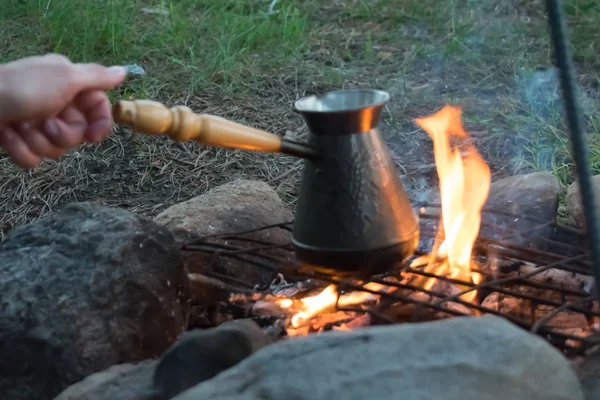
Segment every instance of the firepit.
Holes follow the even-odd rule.
[[[326,275],[313,266],[300,262],[293,252],[292,243],[273,243],[246,236],[257,231],[200,238],[182,247],[184,252],[204,252],[205,270],[209,280],[199,275],[191,277],[205,285],[212,284],[230,291],[228,305],[239,307],[244,317],[269,319],[290,337],[329,330],[345,330],[372,325],[428,321],[453,317],[474,317],[489,314],[503,317],[524,328],[544,337],[568,356],[581,355],[600,342],[600,308],[596,296],[596,283],[583,232],[526,216],[484,209],[491,188],[491,171],[461,123],[461,107],[448,105],[429,116],[415,121],[432,139],[440,192],[441,204],[412,204],[420,220],[420,243],[415,252],[407,258],[391,259],[380,275],[354,277]],[[218,271],[223,257],[235,259],[242,269],[259,268],[270,275],[266,285],[253,286]],[[291,229],[292,222],[258,229]]]
[[[570,357],[584,354],[600,342],[600,307],[593,294],[594,279],[590,271],[590,259],[585,247],[585,234],[578,229],[525,218],[534,225],[526,232],[519,232],[521,238],[534,237],[543,245],[537,247],[516,245],[510,240],[517,233],[511,224],[487,224],[485,231],[494,232],[493,238],[483,234],[478,237],[473,250],[473,271],[482,277],[478,284],[448,277],[444,274],[424,271],[423,264],[418,262],[430,249],[434,241],[440,206],[436,204],[419,204],[418,209],[421,226],[421,245],[413,257],[406,262],[395,266],[391,272],[362,281],[331,278],[306,269],[293,258],[291,243],[271,243],[250,238],[251,233],[276,229],[291,230],[291,222],[266,226],[257,230],[203,237],[185,244],[183,251],[189,256],[198,251],[212,260],[205,271],[211,281],[225,286],[232,293],[227,306],[237,308],[241,315],[255,319],[262,324],[279,324],[285,327],[283,335],[295,335],[372,325],[427,321],[437,319],[493,314],[507,319],[521,327],[543,337]],[[228,260],[243,262],[245,266],[269,272],[272,278],[271,284],[256,287],[218,272],[213,266]],[[484,221],[510,216],[506,213],[484,209],[481,214]],[[431,279],[436,283],[429,289],[414,283],[416,279]],[[554,233],[551,238],[538,237],[540,230],[547,229],[550,224]],[[477,294],[465,300],[467,293]],[[511,220],[518,221],[524,218],[515,216]]]

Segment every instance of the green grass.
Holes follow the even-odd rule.
[[[5,42],[0,54],[1,61],[44,52],[61,52],[76,61],[116,64],[141,63],[150,70],[149,87],[193,91],[216,86],[223,89],[239,90],[258,72],[294,65],[304,66],[314,47],[324,47],[332,40],[346,41],[340,34],[347,33],[346,27],[352,27],[366,39],[361,53],[335,45],[334,68],[343,65],[343,60],[373,60],[377,53],[373,47],[389,45],[416,48],[416,56],[440,51],[445,55],[484,67],[504,56],[506,66],[540,65],[540,61],[548,61],[549,52],[543,19],[537,18],[533,22],[511,21],[510,28],[503,12],[519,8],[535,17],[543,8],[543,1],[508,0],[495,8],[501,10],[497,18],[490,21],[485,2],[450,0],[443,2],[432,0],[361,0],[347,1],[336,8],[325,6],[316,0],[281,0],[276,3],[274,15],[266,15],[269,1],[261,0],[165,0],[161,1],[107,0],[101,1],[5,0],[0,11],[0,32]],[[596,28],[600,22],[600,6],[593,0],[569,0],[567,9],[574,29],[573,41],[587,44],[576,48],[576,58],[591,68],[599,67]],[[143,8],[163,7],[169,15],[149,14],[139,11]],[[497,38],[504,36],[509,41],[503,44]],[[519,47],[528,46],[526,54]],[[526,41],[533,34],[539,37]]]
[[[294,1],[282,1],[278,3],[274,14],[266,16],[267,6],[264,2],[231,0],[227,1],[195,0],[140,2],[128,0],[84,1],[67,1],[7,0],[0,11],[1,33],[8,38],[8,45],[1,56],[4,61],[24,56],[48,52],[61,52],[77,62],[100,62],[104,64],[141,64],[148,70],[149,79],[145,80],[146,86],[135,91],[149,90],[156,95],[157,89],[175,91],[185,90],[191,92],[216,85],[223,89],[231,89],[237,81],[250,77],[257,66],[275,67],[299,54],[307,48],[305,41],[307,18],[301,14]],[[148,8],[162,7],[169,15],[149,14],[140,11],[144,6]]]
[[[573,43],[576,45],[575,58],[582,66],[585,69],[598,69],[600,66],[600,38],[598,35],[598,28],[600,25],[600,3],[594,0],[571,0],[567,2],[567,13],[570,17],[570,21],[572,28],[571,34]]]

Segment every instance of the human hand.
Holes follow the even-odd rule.
[[[32,168],[38,165],[42,158],[58,158],[68,150],[86,141],[94,143],[104,140],[110,131],[112,120],[110,104],[105,92],[121,84],[126,76],[126,70],[121,67],[108,68],[95,64],[75,64],[63,56],[52,54],[26,58],[6,64],[0,65],[0,146],[4,147],[10,158],[18,165],[24,168]]]

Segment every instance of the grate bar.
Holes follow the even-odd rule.
[[[245,293],[253,284],[210,270],[218,258],[225,258],[243,263],[250,268],[259,268],[272,273],[273,280],[279,273],[288,281],[298,280],[319,282],[324,285],[335,284],[339,292],[357,291],[379,296],[377,304],[370,306],[336,308],[341,311],[349,310],[370,314],[373,319],[382,323],[396,323],[411,320],[417,321],[426,316],[437,318],[490,314],[505,318],[523,328],[545,337],[549,342],[567,353],[581,353],[590,347],[600,344],[600,336],[596,334],[588,337],[582,337],[548,326],[552,319],[561,312],[569,311],[583,315],[589,321],[600,318],[600,312],[597,302],[591,303],[591,294],[585,290],[533,279],[550,270],[558,270],[593,278],[589,266],[589,256],[586,249],[556,241],[551,248],[558,253],[527,247],[522,247],[500,240],[480,236],[475,244],[477,264],[473,269],[484,277],[483,281],[478,285],[410,267],[408,262],[387,274],[370,278],[367,282],[323,276],[314,271],[306,270],[295,260],[291,243],[272,243],[246,236],[259,231],[276,228],[288,230],[291,222],[241,232],[216,235],[198,238],[182,247],[182,251],[204,253],[211,256],[211,263],[204,274],[245,289],[239,293]],[[464,301],[461,296],[476,289],[481,293],[496,292],[530,302],[529,306],[518,311],[519,315]],[[412,285],[404,279],[408,274],[433,278],[466,288],[459,293],[448,295]],[[583,237],[582,231],[553,224],[553,229],[578,240]],[[536,317],[535,310],[540,304],[555,308],[543,316]],[[542,290],[546,293],[521,293],[514,285]],[[270,284],[251,288],[257,293],[270,293]],[[424,228],[422,239],[436,239],[436,233]],[[400,310],[407,307],[401,320],[385,313]],[[386,290],[373,290],[364,286],[371,282],[383,285]],[[521,273],[517,270],[529,262],[534,270]],[[509,276],[501,270],[508,266],[508,273],[514,271],[519,275]],[[420,292],[430,298],[412,296]],[[538,229],[528,229],[529,234],[535,234]],[[549,225],[545,221],[536,227]],[[569,256],[560,254],[566,249]],[[422,250],[414,255],[425,255]],[[501,265],[500,271],[492,265]]]
[[[557,0],[547,0],[548,21],[555,53],[556,65],[558,69],[564,103],[565,118],[571,134],[572,153],[579,178],[579,184],[587,228],[590,242],[591,257],[593,261],[592,270],[598,283],[600,279],[600,232],[597,214],[595,208],[595,195],[591,180],[591,173],[589,165],[589,154],[587,138],[583,131],[583,119],[578,100],[576,87],[573,75],[573,68],[566,31],[566,26],[562,1]],[[600,300],[600,290],[597,294]]]

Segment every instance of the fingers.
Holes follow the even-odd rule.
[[[85,132],[85,139],[92,143],[96,143],[105,139],[110,132],[113,119],[109,100],[106,95],[101,91],[97,90],[84,92],[75,99],[74,104],[78,109],[84,115],[87,122],[87,128]]]
[[[43,131],[55,145],[64,148],[69,148],[81,143],[85,140],[94,143],[104,140],[110,132],[112,121],[112,115],[109,100],[102,90],[84,92],[75,99],[72,105],[68,107],[55,118],[50,119],[45,122]]]
[[[22,168],[28,169],[36,167],[41,162],[41,158],[33,152],[19,134],[18,134],[9,126],[0,127],[0,144],[6,151],[9,156],[13,161],[16,164]]]
[[[38,126],[28,122],[13,126],[8,125],[0,129],[0,146],[5,148],[9,156],[15,164],[23,168],[33,168],[40,164],[42,158],[57,158],[61,156],[69,149],[83,142],[88,125],[85,115],[74,107],[69,106],[55,118],[46,120]]]
[[[28,169],[39,164],[41,158],[57,158],[67,150],[87,140],[91,142],[98,142],[107,137],[112,124],[112,116],[108,99],[104,92],[122,84],[126,77],[126,70],[122,67],[106,67],[96,64],[74,64],[64,56],[54,55],[24,59],[3,66],[3,74],[0,78],[3,93],[0,89],[0,146],[4,147],[15,163]],[[44,121],[32,126],[23,121]]]
[[[74,64],[73,68],[75,72],[75,82],[79,89],[79,91],[94,90],[100,90],[105,91],[110,90],[121,84],[125,80],[127,72],[125,68],[117,66],[107,68],[101,65],[95,64]]]
[[[53,145],[65,149],[69,149],[83,142],[85,133],[88,125],[85,117],[83,113],[73,106],[69,106],[55,118],[47,119],[42,126],[42,131]]]
[[[125,67],[106,67],[96,64],[81,64],[73,63],[66,57],[54,54],[44,56],[32,57],[23,59],[2,65],[0,69],[0,120],[6,123],[16,123],[33,120],[42,120],[54,116],[72,102],[80,93],[90,90],[100,90],[105,91],[113,89],[124,82],[127,73]]]
[[[36,127],[29,123],[23,123],[14,130],[20,136],[31,151],[39,157],[52,158],[57,158],[63,155],[66,151],[66,149],[57,146],[50,142],[46,135],[43,133]]]

